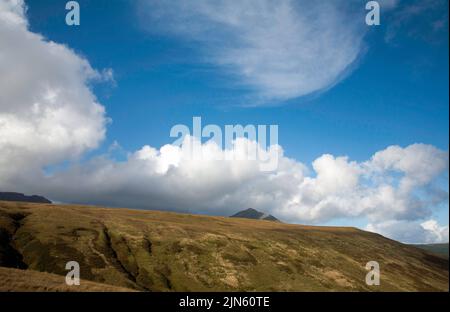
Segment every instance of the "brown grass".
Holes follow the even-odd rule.
[[[419,249],[390,240],[379,235],[362,231],[355,228],[290,225],[276,222],[172,213],[168,212],[115,209],[68,205],[50,205],[0,202],[0,229],[3,233],[3,241],[0,237],[0,266],[7,262],[33,270],[65,275],[65,263],[74,260],[80,262],[82,279],[133,289],[151,291],[376,291],[448,291],[448,260]],[[365,263],[373,260],[378,261],[381,268],[381,286],[366,286],[365,281]]]
[[[28,270],[22,270],[0,267],[0,292],[69,292],[129,292],[135,290],[124,288],[82,280],[81,280],[79,286],[70,286],[66,285],[64,276],[53,274]]]

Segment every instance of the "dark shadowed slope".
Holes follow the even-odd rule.
[[[3,236],[1,252],[11,253],[15,256],[2,255],[1,259],[9,259],[6,263],[10,266],[65,275],[65,264],[69,261],[78,261],[81,268],[81,279],[138,290],[163,291],[204,291],[227,290],[260,291],[448,291],[448,260],[419,249],[390,240],[378,235],[353,228],[300,226],[259,220],[191,215],[165,212],[71,206],[0,202],[0,227]],[[369,286],[365,284],[366,263],[373,260],[378,261],[381,269],[381,286]]]
[[[412,245],[412,246],[423,249],[436,254],[444,257],[448,259],[449,257],[449,245],[448,243],[444,243],[442,244],[420,244]]]
[[[0,192],[0,200],[3,201],[27,202],[36,203],[40,203],[49,204],[52,202],[44,197],[36,195],[28,196],[21,193],[11,192]]]

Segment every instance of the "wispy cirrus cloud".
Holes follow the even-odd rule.
[[[387,21],[387,28],[385,36],[386,43],[396,43],[395,39],[401,35],[419,39],[428,42],[438,42],[442,36],[448,29],[448,0],[410,0],[408,1],[398,1],[396,8],[397,8],[389,17]]]
[[[182,39],[195,42],[208,62],[218,66],[233,77],[245,88],[251,91],[261,102],[286,100],[325,90],[340,81],[352,67],[364,50],[363,38],[367,28],[364,21],[365,7],[362,1],[309,1],[275,0],[209,1],[202,0],[178,1],[140,0],[139,8],[144,26],[148,31],[175,35]],[[388,8],[393,5],[392,1],[387,1]]]

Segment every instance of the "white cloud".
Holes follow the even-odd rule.
[[[428,221],[421,223],[421,227],[426,231],[429,233],[425,240],[425,241],[430,243],[437,242],[448,242],[449,240],[449,226],[440,226],[436,220],[429,219]]]
[[[342,78],[361,54],[363,46],[362,40],[367,28],[364,22],[365,4],[358,2],[358,11],[347,1],[266,0],[218,1],[199,0],[179,1],[140,0],[144,23],[149,31],[162,31],[177,35],[186,40],[194,40],[202,49],[207,60],[227,70],[245,86],[251,89],[264,100],[283,100],[302,96],[329,88]]]
[[[15,25],[23,27],[28,25],[25,15],[25,10],[23,0],[4,0],[0,2],[0,18],[3,22],[11,25]]]
[[[422,223],[407,221],[402,221],[392,220],[376,224],[367,224],[366,230],[373,232],[379,233],[388,237],[393,237],[402,242],[407,243],[448,243],[449,239],[449,226],[440,226],[436,220],[431,219]]]
[[[448,166],[448,160],[447,153],[436,148],[430,145],[414,144],[404,149],[398,146],[392,146],[383,151],[376,153],[368,165],[374,172],[396,171],[405,173],[404,177],[400,182],[400,187],[401,191],[406,192],[411,191],[414,187],[424,185],[430,182],[434,176],[445,170]]]
[[[448,205],[448,192],[441,189],[442,195],[437,201],[431,184],[448,169],[448,154],[428,145],[418,144],[404,148],[391,147],[377,153],[367,162],[350,161],[347,157],[335,157],[331,155],[324,155],[315,160],[312,165],[314,171],[312,175],[304,164],[284,156],[280,146],[278,156],[279,168],[272,172],[260,172],[257,161],[245,160],[220,161],[214,159],[226,159],[229,150],[223,150],[211,141],[200,146],[203,159],[193,159],[190,154],[192,141],[188,136],[182,146],[166,145],[158,149],[146,146],[130,155],[126,161],[120,162],[104,157],[91,160],[88,164],[81,164],[63,172],[58,172],[44,179],[45,183],[36,184],[28,180],[19,182],[33,192],[46,194],[60,201],[153,209],[167,209],[209,214],[228,215],[245,208],[252,207],[272,214],[288,222],[303,223],[315,223],[328,222],[338,218],[367,218],[370,223],[367,228],[401,240],[418,242],[441,241],[445,238],[445,230],[431,223],[420,223],[433,215],[433,208],[439,205]],[[422,155],[421,160],[430,166],[416,166],[422,172],[418,177],[413,169],[414,161],[404,166],[392,161],[399,155],[405,160],[416,155]],[[405,189],[402,185],[402,180],[413,180],[416,187]],[[236,144],[237,154],[247,154],[245,144]],[[393,172],[392,167],[399,171]],[[420,196],[415,195],[420,190]]]
[[[32,168],[36,174],[44,166],[79,156],[88,149],[95,148],[105,135],[105,125],[106,121],[104,107],[98,103],[88,84],[91,80],[113,80],[112,71],[108,70],[101,74],[94,70],[87,61],[65,46],[45,39],[41,35],[30,32],[25,14],[25,3],[21,0],[0,0],[0,134],[0,175],[3,179],[17,173],[17,168]]]

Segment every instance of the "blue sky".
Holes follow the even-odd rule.
[[[193,43],[187,43],[168,36],[149,34],[142,24],[136,4],[128,1],[79,1],[82,11],[81,27],[67,27],[62,17],[66,11],[59,1],[46,0],[28,2],[31,30],[44,34],[49,39],[66,44],[89,60],[93,68],[110,68],[114,70],[117,87],[99,86],[96,94],[114,122],[108,126],[108,139],[103,143],[107,146],[116,140],[127,150],[135,150],[145,143],[157,146],[167,143],[170,128],[177,123],[192,124],[192,116],[202,116],[204,123],[223,124],[280,124],[280,144],[285,148],[287,155],[309,163],[321,154],[347,155],[356,160],[365,160],[378,150],[393,144],[404,146],[422,141],[448,151],[448,31],[435,32],[429,42],[420,35],[428,36],[429,29],[414,25],[424,16],[419,16],[400,27],[392,42],[385,42],[387,24],[396,17],[389,15],[381,26],[371,29],[365,41],[366,51],[350,75],[329,90],[317,95],[278,102],[269,107],[242,107],[246,92],[233,87],[225,73],[219,68],[201,62],[202,56]],[[441,17],[442,12],[436,9],[435,16],[426,16],[431,20]],[[410,27],[418,28],[418,34],[409,36]]]
[[[80,0],[81,26],[70,27],[65,24],[65,0],[26,1],[29,32],[42,34],[46,39],[64,45],[89,62],[94,70],[113,69],[115,82],[94,83],[90,87],[112,121],[106,125],[106,137],[97,146],[82,153],[83,164],[107,153],[113,143],[118,142],[122,148],[107,155],[109,162],[125,162],[128,156],[146,145],[158,148],[173,141],[169,136],[170,128],[176,124],[191,125],[193,116],[201,116],[204,123],[222,126],[229,124],[279,125],[279,144],[284,148],[284,155],[308,166],[314,177],[318,171],[313,169],[311,164],[323,155],[348,156],[348,162],[354,161],[362,166],[376,153],[394,144],[406,149],[417,142],[435,148],[429,153],[448,152],[449,116],[448,10],[446,1],[434,0],[401,1],[391,0],[380,1],[382,6],[381,26],[369,27],[364,23],[365,1],[353,0],[340,7],[307,7],[317,14],[332,12],[338,21],[341,17],[343,24],[326,38],[353,39],[357,57],[339,71],[340,78],[321,85],[312,92],[306,91],[300,84],[284,88],[283,83],[290,84],[291,72],[273,81],[274,89],[267,88],[266,72],[255,72],[248,77],[241,73],[245,66],[232,59],[224,66],[216,57],[236,52],[238,57],[247,50],[233,49],[240,35],[216,22],[222,17],[213,13],[196,21],[188,20],[178,11],[180,7],[149,0],[130,1],[120,0]],[[421,222],[431,218],[444,226],[448,224],[448,172],[447,168],[419,187],[437,186],[447,199],[433,204],[432,211],[426,218],[398,217],[402,220]],[[324,217],[312,220],[312,213],[301,217],[308,223],[354,225],[362,228],[373,221],[372,217],[356,213],[329,213],[325,207]],[[330,69],[334,66],[333,55],[338,59],[352,53],[351,44],[342,44],[343,51],[337,49],[327,53],[326,48],[313,57],[313,65],[320,69],[321,57]],[[120,201],[97,200],[95,196],[83,198],[49,186],[48,194],[60,194],[61,201],[121,205]],[[246,36],[256,35],[264,39],[264,33],[256,32],[264,22],[256,23],[253,29],[241,21]],[[321,72],[312,70],[304,77],[305,85],[320,78]],[[293,4],[286,1],[301,17],[304,1]],[[295,31],[286,31],[286,42],[296,41]],[[65,161],[53,161],[42,165],[56,168]],[[276,212],[290,216],[295,214],[274,208]],[[414,190],[409,196],[420,198],[420,191]],[[227,214],[227,210],[219,209],[211,214]],[[262,43],[256,43],[256,47],[268,47]],[[309,37],[308,46],[316,39]],[[255,208],[271,209],[264,205]],[[388,222],[399,219],[392,217]],[[175,207],[178,203],[169,201]]]

